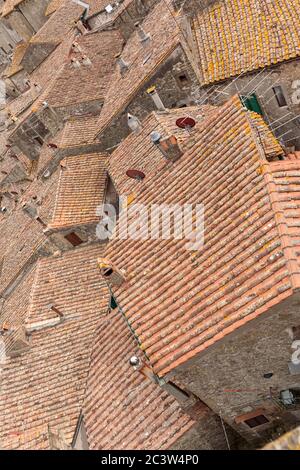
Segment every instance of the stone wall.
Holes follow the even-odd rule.
[[[274,67],[246,75],[237,79],[228,80],[219,84],[209,87],[203,88],[201,93],[204,100],[206,98],[212,104],[221,104],[228,100],[229,97],[237,93],[246,96],[255,93],[258,101],[263,111],[265,120],[270,124],[278,138],[282,138],[283,143],[288,147],[295,145],[297,151],[300,149],[300,60],[293,60]],[[280,107],[277,102],[273,88],[275,86],[281,86],[287,105]]]

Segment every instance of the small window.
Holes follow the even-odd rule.
[[[74,247],[79,245],[83,243],[83,241],[75,232],[71,232],[71,233],[65,236],[65,239],[74,246]]]
[[[279,107],[282,107],[287,106],[287,102],[286,100],[281,86],[275,86],[272,88],[274,93]]]
[[[176,78],[177,83],[180,88],[185,86],[189,84],[190,81],[188,75],[184,72],[177,75]]]
[[[43,142],[42,138],[38,137],[35,137],[34,140],[41,146],[43,146]]]
[[[294,340],[300,340],[300,326],[293,326],[291,329],[291,333],[293,341]]]
[[[117,304],[116,300],[113,295],[111,295],[110,302],[110,308],[113,310],[117,308]]]
[[[245,420],[244,423],[248,425],[251,428],[253,428],[261,425],[264,424],[268,423],[270,421],[262,414],[255,417]]]

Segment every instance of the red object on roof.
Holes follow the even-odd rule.
[[[132,169],[130,169],[126,171],[126,175],[131,178],[134,179],[139,180],[143,180],[145,178],[145,174],[141,171]]]
[[[196,122],[193,118],[186,116],[187,117],[182,117],[177,119],[176,122],[177,127],[184,129],[185,128],[191,128],[195,126]]]

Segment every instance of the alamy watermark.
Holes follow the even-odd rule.
[[[97,208],[97,214],[101,219],[96,230],[98,240],[115,239],[152,240],[185,240],[184,247],[188,250],[199,250],[204,244],[204,208],[203,204],[157,204],[145,205],[141,203],[136,203],[130,204],[129,198],[122,196],[118,207],[112,204],[103,204]]]

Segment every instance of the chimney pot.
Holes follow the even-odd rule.
[[[140,41],[142,45],[146,45],[150,39],[150,34],[145,32],[141,25],[140,26],[139,22],[136,22],[135,25],[135,29],[136,27],[140,40]]]
[[[98,265],[100,269],[101,274],[106,281],[110,284],[116,286],[120,286],[125,280],[124,272],[118,269],[110,260],[103,258],[99,258],[98,261]]]
[[[118,54],[114,57],[116,58],[116,62],[119,67],[120,73],[122,77],[125,73],[126,73],[128,69],[128,65],[121,56],[121,54]]]
[[[138,118],[137,117],[132,115],[129,112],[127,115],[127,122],[129,127],[135,134],[139,133],[142,129],[142,125]]]
[[[156,107],[159,111],[166,111],[166,109],[159,95],[156,90],[156,88],[157,87],[153,86],[147,89],[147,93],[152,99]]]

